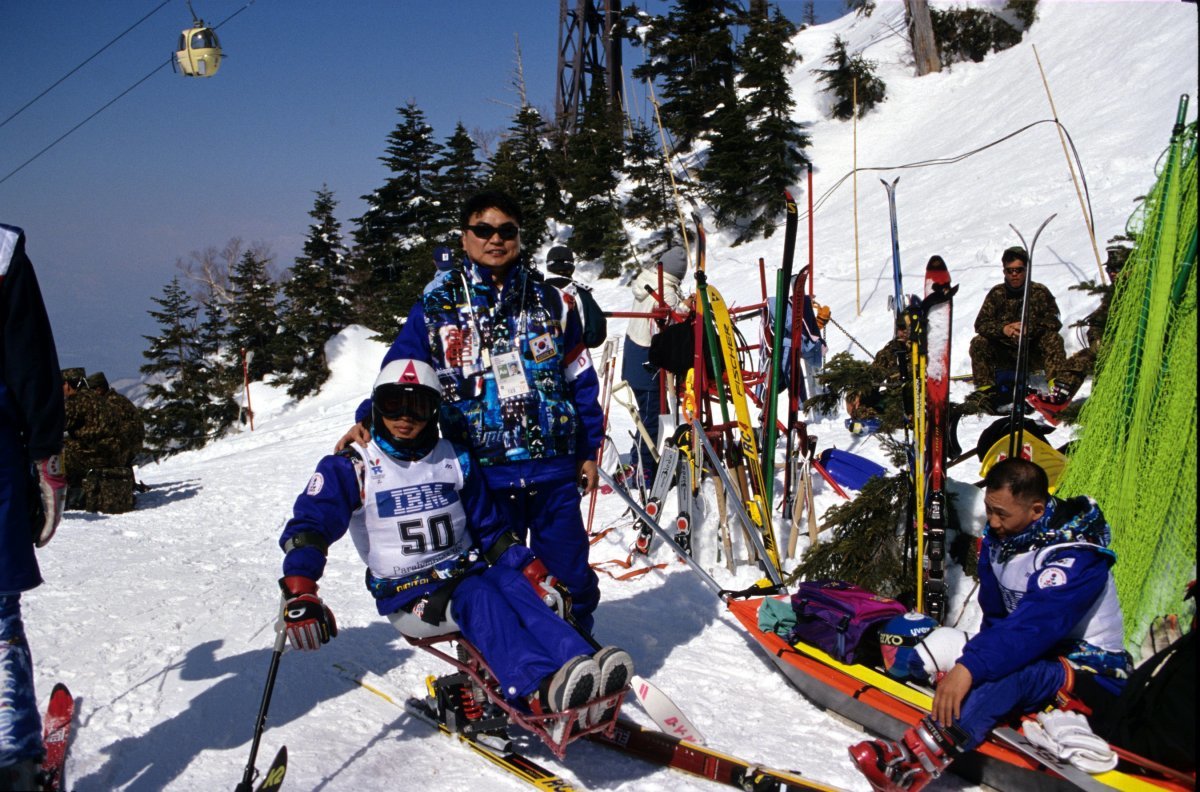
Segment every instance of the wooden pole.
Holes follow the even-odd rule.
[[[857,203],[857,78],[853,82],[852,96],[853,140],[852,146],[853,150],[852,155],[853,212],[855,249],[856,293],[856,316],[861,316],[859,257],[859,235]]]
[[[808,166],[807,184],[808,198],[808,240],[809,254],[808,258],[809,270],[809,278],[808,293],[811,298],[814,294],[815,266],[814,263],[814,247],[813,230],[814,226],[813,211],[813,170],[811,160]]]
[[[1059,120],[1049,85],[1035,45],[1032,48],[1048,99],[1060,141],[1076,192],[1100,275],[1099,283],[1103,284],[1107,282],[1106,274],[1102,263],[1095,236],[1095,231],[1084,200],[1073,162],[1068,150],[1064,133]]]

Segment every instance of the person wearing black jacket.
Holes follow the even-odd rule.
[[[43,582],[34,549],[48,544],[61,518],[65,483],[59,459],[64,431],[64,410],[62,380],[51,328],[32,265],[26,254],[24,233],[18,228],[0,223],[0,710],[6,710],[6,728],[0,730],[0,789],[36,789],[36,773],[45,750],[29,652],[20,607],[21,594]]]

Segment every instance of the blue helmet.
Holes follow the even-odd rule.
[[[938,623],[930,617],[915,611],[891,618],[884,626],[879,634],[882,655],[885,668],[890,676],[900,679],[912,678],[919,681],[924,681],[928,679],[922,659],[917,651],[917,645],[925,636],[938,627]]]

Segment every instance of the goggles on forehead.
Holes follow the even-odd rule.
[[[384,419],[397,420],[405,417],[418,421],[430,421],[438,409],[439,398],[425,388],[414,389],[395,385],[385,385],[376,389],[373,398],[374,407]]]

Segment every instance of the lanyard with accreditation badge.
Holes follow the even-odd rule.
[[[531,390],[525,371],[519,348],[521,339],[527,335],[528,317],[522,300],[516,336],[517,349],[511,349],[491,355],[485,347],[480,352],[485,367],[490,364],[500,398],[505,399],[527,395]],[[549,332],[545,332],[529,340],[530,351],[534,361],[540,363],[553,357],[556,351],[553,339]],[[497,305],[489,307],[488,315],[489,321],[494,329],[496,320],[496,309],[499,305],[499,300]],[[522,285],[523,291],[525,285],[523,280]]]

